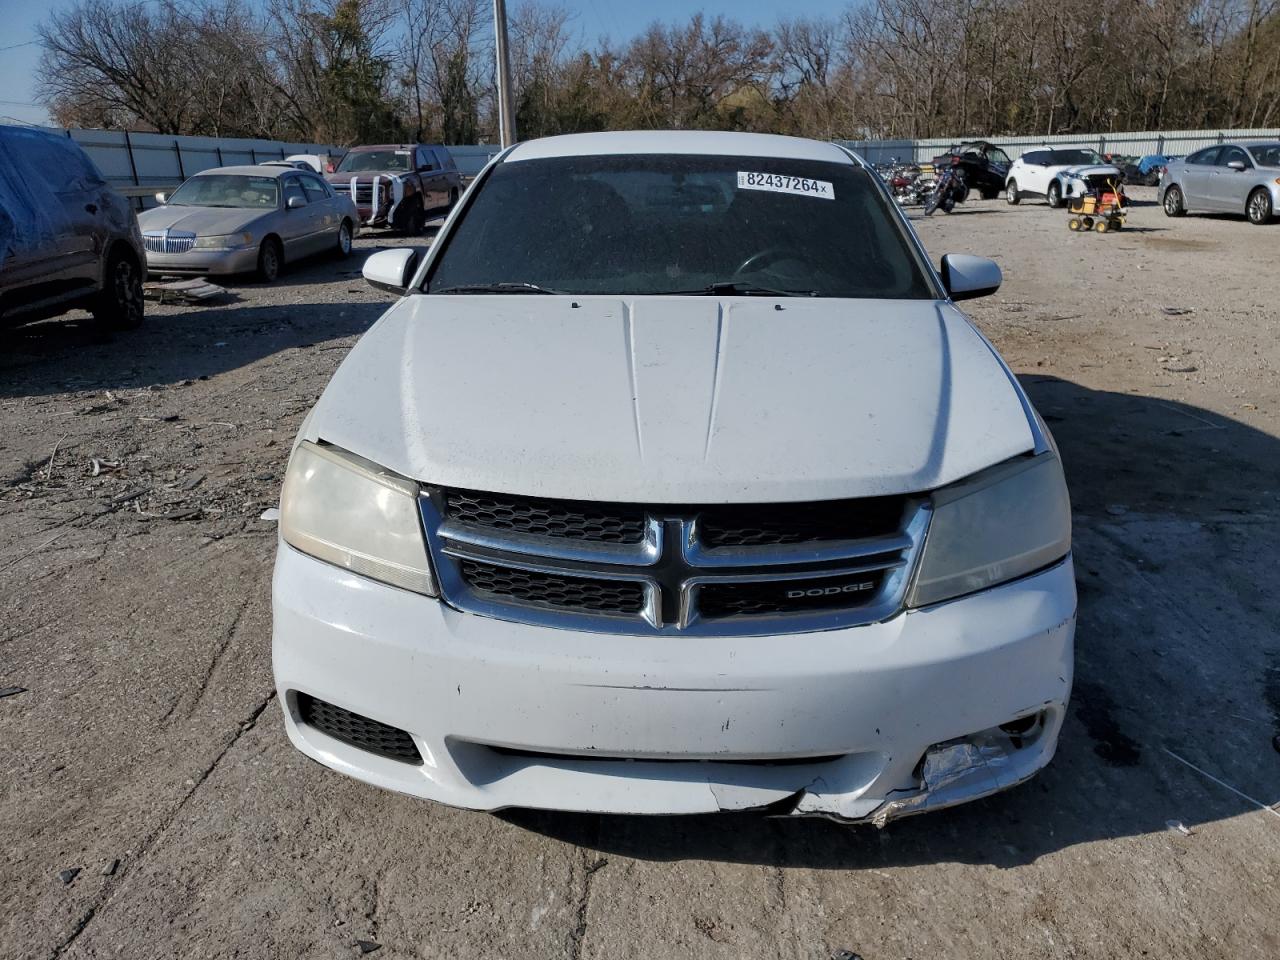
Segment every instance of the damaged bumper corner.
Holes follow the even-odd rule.
[[[961,804],[996,794],[1027,781],[1050,762],[1055,752],[1064,709],[1062,705],[1051,705],[1035,717],[1036,729],[1013,736],[1000,727],[973,737],[937,745],[926,753],[920,773],[922,784],[918,790],[887,800],[866,820],[881,829],[891,820]]]

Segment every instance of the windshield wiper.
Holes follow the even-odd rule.
[[[493,293],[521,293],[562,295],[561,291],[546,288],[533,283],[523,282],[498,282],[485,284],[465,284],[451,286],[428,292],[438,294]]]
[[[749,282],[748,281],[716,281],[700,289],[692,290],[664,291],[666,295],[711,296],[749,296],[756,295],[786,297],[817,297],[820,293],[816,290],[789,290],[769,287]]]

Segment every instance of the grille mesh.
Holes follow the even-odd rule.
[[[471,492],[451,491],[447,497],[447,516],[452,520],[495,529],[540,536],[549,536],[596,542],[630,544],[643,542],[645,523],[643,510],[637,506],[520,498]]]
[[[417,747],[407,732],[346,710],[304,693],[297,693],[298,709],[302,722],[344,743],[393,760],[418,765],[423,762]]]
[[[640,613],[644,603],[644,590],[641,584],[630,581],[607,581],[526,571],[462,559],[460,566],[462,577],[474,589],[528,604],[553,608],[582,610],[598,613],[631,614]]]
[[[706,547],[766,546],[837,540],[853,540],[889,534],[897,529],[903,515],[905,497],[879,497],[859,500],[793,504],[759,504],[704,507],[700,514],[700,533]]]

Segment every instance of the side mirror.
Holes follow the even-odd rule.
[[[156,201],[162,205],[167,203],[168,198],[169,194],[165,192],[157,192],[154,196]]]
[[[958,301],[991,295],[998,290],[1002,282],[1002,273],[998,265],[990,259],[962,254],[949,254],[942,257],[940,274],[944,287],[952,300]]]
[[[419,251],[411,248],[398,248],[374,253],[366,260],[362,269],[362,273],[367,282],[376,288],[399,294],[405,293],[411,281],[418,264]]]
[[[306,206],[308,202],[304,197],[296,196],[292,196],[287,199],[286,204],[286,208],[290,210],[298,209]]]
[[[1246,165],[1243,161],[1237,160],[1232,160],[1227,163],[1226,166],[1231,169],[1238,172],[1242,172],[1246,169]]]

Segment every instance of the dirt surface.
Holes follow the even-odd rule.
[[[1280,813],[1262,808],[1280,794],[1280,386],[1280,228],[1210,217],[1167,220],[1155,205],[1138,206],[1120,235],[1071,235],[1062,211],[978,201],[915,225],[930,251],[995,255],[1005,271],[1005,287],[970,311],[1025,382],[1059,441],[1074,496],[1080,605],[1076,691],[1057,760],[1030,784],[991,800],[894,824],[885,830],[743,816],[652,818],[466,813],[383,792],[310,763],[288,745],[273,696],[269,652],[269,585],[275,530],[260,514],[274,504],[293,432],[348,348],[390,301],[357,278],[360,256],[294,268],[273,287],[233,283],[231,303],[150,308],[145,329],[100,346],[65,320],[0,334],[0,687],[26,690],[0,699],[0,957],[353,957],[377,943],[379,958],[825,957],[846,948],[869,960],[893,958],[1273,958],[1280,955]]]

